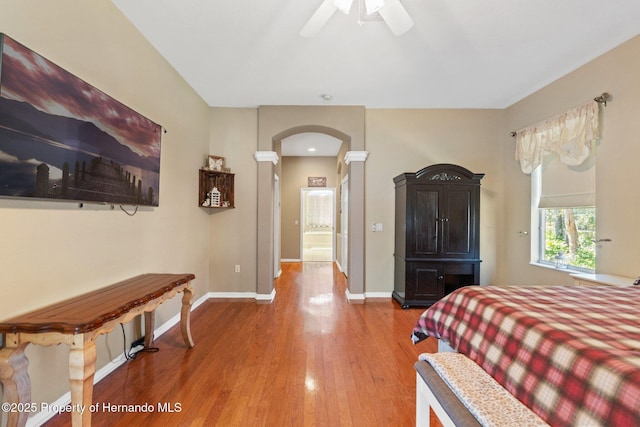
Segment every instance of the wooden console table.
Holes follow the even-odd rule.
[[[91,413],[88,409],[92,402],[93,385],[96,357],[95,338],[111,331],[119,324],[127,323],[142,313],[145,317],[145,348],[153,342],[154,313],[157,306],[183,291],[181,314],[181,332],[186,345],[190,348],[194,346],[190,331],[190,311],[194,296],[190,281],[196,277],[192,274],[145,274],[49,306],[5,321],[0,322],[0,333],[4,334],[4,347],[0,349],[0,381],[3,385],[7,402],[15,409],[25,408],[23,411],[13,410],[8,411],[8,426],[25,426],[30,412],[38,412],[35,405],[31,405],[31,387],[27,369],[29,364],[24,350],[28,344],[51,345],[66,344],[70,346],[69,363],[71,402],[72,408],[85,408],[84,412],[73,410],[72,417],[72,426],[91,426]]]

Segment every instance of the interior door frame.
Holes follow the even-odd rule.
[[[341,181],[341,201],[340,206],[341,224],[340,222],[341,230],[341,256],[340,267],[344,275],[348,277],[348,217],[349,219],[348,210],[348,184],[349,176],[347,173]]]
[[[281,243],[281,218],[280,209],[281,205],[280,186],[280,180],[278,175],[274,173],[274,195],[273,199],[274,215],[274,278],[279,277],[282,272],[280,263]]]
[[[304,218],[306,206],[305,205],[305,192],[318,191],[332,191],[332,236],[331,240],[332,244],[332,262],[336,260],[336,187],[301,187],[300,192],[300,247],[300,258],[304,263],[304,225],[305,223]]]

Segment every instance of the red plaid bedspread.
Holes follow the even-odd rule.
[[[456,291],[434,304],[422,314],[413,332],[415,342],[430,336],[444,340],[453,348],[475,361],[506,389],[548,423],[557,426],[640,426],[640,287],[466,287]]]

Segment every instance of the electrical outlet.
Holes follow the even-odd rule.
[[[131,349],[132,349],[138,346],[144,346],[144,340],[145,340],[144,336],[131,343]]]
[[[235,272],[238,273],[240,272],[240,265],[235,265]]]

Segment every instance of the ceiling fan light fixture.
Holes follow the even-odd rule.
[[[334,0],[334,4],[337,8],[339,10],[345,14],[348,15],[350,12],[351,7],[353,3],[353,0]]]
[[[370,15],[379,11],[385,4],[385,0],[365,0],[366,11],[367,15]]]
[[[360,19],[358,22],[361,26],[365,21],[376,20],[377,16],[386,22],[392,33],[397,36],[401,35],[411,29],[414,23],[406,10],[402,5],[400,0],[359,0],[359,13]],[[318,8],[306,23],[300,32],[300,36],[307,38],[314,37],[329,20],[338,9],[348,15],[354,0],[323,0]],[[365,11],[368,15],[363,15]]]

